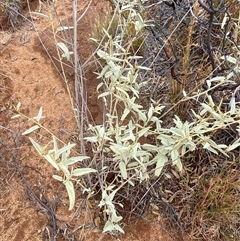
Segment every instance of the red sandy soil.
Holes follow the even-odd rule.
[[[0,21],[0,132],[6,133],[3,127],[7,123],[17,132],[20,125],[19,136],[29,125],[9,118],[13,113],[9,110],[20,101],[21,103],[21,112],[31,117],[36,116],[40,107],[43,106],[44,126],[60,137],[67,141],[71,141],[73,134],[77,132],[76,123],[69,97],[63,81],[54,67],[39,40],[39,35],[51,56],[55,54],[55,48],[51,38],[50,25],[45,19],[38,18],[32,19],[33,23],[25,20],[16,32],[7,26],[5,18],[1,16]],[[68,211],[68,203],[67,194],[61,184],[52,178],[53,171],[52,166],[37,154],[26,137],[21,137],[21,142],[16,160],[19,164],[28,183],[42,201],[44,199],[43,194],[48,198],[47,205],[54,206],[57,222],[57,240],[90,240],[159,241],[183,240],[179,239],[172,239],[168,233],[156,222],[135,218],[127,222],[124,227],[126,234],[114,236],[102,233],[101,228],[94,226],[94,208],[86,203],[84,197],[77,196],[76,206],[73,211]],[[51,219],[46,210],[37,203],[27,189],[16,169],[11,167],[11,163],[0,162],[0,240],[4,241],[51,240],[52,230]],[[89,42],[91,21],[94,16],[103,14],[107,1],[102,0],[93,2],[84,19],[80,21],[79,26],[80,33],[79,40],[79,48],[80,56],[85,60],[92,52]],[[97,103],[97,95],[95,91],[98,81],[93,73],[93,69],[88,69],[87,73],[88,103],[90,111],[95,122],[99,122],[101,118],[101,107]],[[79,14],[83,11],[88,1],[79,1]],[[31,11],[38,11],[38,2],[31,2]],[[71,13],[71,1],[67,0],[66,9],[66,14]],[[43,136],[39,133],[35,136],[44,143],[49,136]],[[73,83],[73,73],[70,68],[68,75],[69,81]],[[34,29],[33,24],[37,27],[38,33]],[[29,16],[25,7],[25,15]],[[45,7],[40,10],[44,12]]]

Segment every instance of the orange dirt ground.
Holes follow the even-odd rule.
[[[45,19],[35,18],[32,23],[25,20],[17,31],[12,31],[6,25],[4,17],[0,17],[0,24],[0,133],[4,131],[3,125],[7,122],[17,132],[20,125],[18,121],[8,118],[10,107],[21,101],[21,111],[28,116],[33,117],[38,113],[39,107],[43,106],[44,125],[59,136],[71,141],[71,134],[77,131],[76,124],[68,94],[62,81],[40,42],[37,34],[33,27],[35,25],[44,44],[50,54],[54,55],[54,45],[49,33],[49,24]],[[61,184],[52,178],[53,170],[50,165],[37,154],[26,137],[21,138],[21,143],[16,160],[19,164],[28,183],[41,200],[45,199],[39,194],[41,190],[48,199],[47,204],[54,206],[57,222],[57,240],[92,240],[159,241],[183,240],[171,238],[167,231],[159,225],[148,220],[133,218],[124,228],[126,235],[113,236],[106,234],[102,234],[101,229],[94,225],[94,211],[81,208],[87,206],[83,197],[77,197],[76,207],[72,212],[68,211],[68,203],[67,194]],[[44,208],[37,203],[27,189],[15,168],[0,161],[0,218],[0,240],[4,241],[51,240],[52,230],[51,219]],[[79,29],[82,34],[79,38],[79,51],[81,56],[84,60],[91,54],[91,50],[88,39],[90,35],[90,20],[97,14],[104,14],[105,0],[93,2],[84,19],[79,22]],[[95,122],[99,122],[101,118],[101,107],[97,103],[97,95],[94,89],[98,83],[92,69],[86,73],[87,79],[89,108]],[[79,1],[79,14],[83,11],[87,1]],[[36,2],[31,2],[31,11],[38,11],[39,7]],[[71,13],[71,1],[67,1],[69,6],[65,11]],[[29,126],[23,123],[18,134]],[[69,81],[73,81],[72,73],[68,72]],[[24,13],[28,14],[26,8]],[[3,134],[0,140],[4,138]]]

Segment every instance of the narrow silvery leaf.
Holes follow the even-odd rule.
[[[127,116],[130,112],[131,111],[127,108],[125,108],[123,114],[121,118],[121,121],[123,121]]]
[[[193,114],[197,119],[201,119],[201,116],[197,114],[196,113],[195,111],[191,109],[191,110]]]
[[[210,80],[206,80],[206,82],[209,89],[211,86],[211,81]]]
[[[135,29],[137,33],[142,30],[142,29],[144,26],[144,24],[140,21],[136,21],[135,24]]]
[[[237,61],[236,58],[229,56],[221,56],[223,57],[219,57],[224,60],[226,57],[227,61],[228,61],[234,64],[236,64]]]
[[[134,162],[136,161],[130,163],[129,162],[127,166],[130,168],[139,166],[139,162]]]
[[[123,156],[121,155],[125,154],[123,153],[126,152],[128,148],[124,146],[122,146],[119,144],[112,143],[112,146],[111,144],[110,149],[117,155]]]
[[[121,92],[129,99],[129,95],[128,94],[124,89],[117,86],[116,89],[117,90]]]
[[[99,44],[99,40],[98,40],[94,38],[90,38],[88,39],[96,43],[97,44]]]
[[[128,135],[126,135],[121,138],[121,140],[123,143],[130,140],[134,141],[135,139],[135,137],[132,132]]]
[[[127,181],[130,185],[134,187],[135,185],[135,184],[131,179],[127,179]]]
[[[60,162],[57,164],[58,166],[64,174],[68,177],[70,176],[70,173],[67,166],[62,162]]]
[[[106,60],[119,62],[123,62],[126,60],[123,60],[123,59],[112,56],[108,56],[107,58],[106,56]]]
[[[99,57],[104,59],[105,58],[110,55],[107,55],[109,54],[103,51],[103,50],[99,49],[97,52],[97,54]]]
[[[137,88],[131,87],[130,88],[130,89],[137,98],[139,98],[139,92],[135,89]]]
[[[67,181],[64,183],[67,190],[68,195],[70,204],[69,205],[69,211],[73,209],[75,202],[75,192],[73,183],[71,181]]]
[[[142,148],[150,151],[157,151],[159,147],[155,145],[145,143],[145,144],[142,145]]]
[[[214,111],[210,106],[204,103],[201,103],[202,107],[207,111],[211,113]],[[202,112],[201,110],[200,114],[201,116],[201,112]]]
[[[228,148],[227,147],[227,145],[223,144],[218,144],[217,146],[222,149]]]
[[[148,115],[147,113],[148,117],[148,120],[150,120],[152,116],[154,111],[154,107],[151,105],[148,111]]]
[[[102,77],[106,75],[106,74],[109,70],[109,66],[107,64],[102,70],[100,74],[99,73],[97,79],[101,79]],[[103,85],[102,81],[98,86],[97,89],[98,90],[99,89],[99,85]]]
[[[57,28],[56,33],[60,31],[68,30],[73,29],[75,28],[72,26],[61,26]]]
[[[158,158],[156,165],[154,175],[158,177],[159,177],[165,164],[168,160],[168,159],[165,155],[161,155],[161,154],[157,156],[157,160]]]
[[[96,172],[96,170],[91,168],[76,168],[78,169],[74,169],[72,173],[72,176],[80,176],[95,172]]]
[[[152,69],[144,66],[136,66],[137,70],[138,69],[149,71]]]
[[[141,59],[144,57],[142,56],[130,56],[129,55],[128,60],[132,60],[137,59],[135,60]]]
[[[58,150],[58,148],[57,141],[55,136],[53,134],[52,138],[53,137],[54,151],[56,154]]]
[[[116,230],[124,234],[125,233],[123,229],[117,224],[115,224],[115,230]]]
[[[40,128],[38,125],[35,125],[33,126],[24,132],[23,131],[22,135],[26,135]]]
[[[76,163],[77,162],[87,159],[91,158],[87,156],[78,156],[76,157],[72,157],[70,158],[66,161],[67,165],[71,165]]]
[[[116,210],[112,210],[112,219],[113,223],[117,223],[123,219],[122,216],[118,216],[116,213]]]
[[[41,146],[31,138],[29,138],[32,144],[41,156],[42,156],[43,150]]]
[[[229,18],[226,12],[224,15],[224,17],[221,24],[221,29],[224,29],[225,24],[228,22]]]
[[[236,113],[236,108],[235,97],[232,97],[230,101],[230,114],[232,115]]]
[[[114,225],[109,219],[105,224],[103,230],[103,232],[109,232],[114,231]]]
[[[43,18],[49,21],[50,20],[49,16],[46,15],[39,12],[30,12],[30,14],[37,15],[35,16]]]
[[[173,162],[179,158],[179,154],[177,150],[175,149],[174,148],[171,152],[171,158]]]
[[[208,150],[216,154],[218,154],[218,152],[214,149],[211,147],[209,143],[205,143],[203,146],[203,148]]]
[[[12,115],[11,119],[15,119],[21,117],[21,115],[19,114],[17,114],[13,116]]]
[[[20,110],[21,105],[21,101],[20,103],[19,101],[16,107],[17,110]]]
[[[225,81],[226,78],[223,76],[215,76],[217,77],[213,77],[211,80],[211,82],[220,82]]]
[[[58,45],[57,46],[63,51],[64,55],[67,59],[69,62],[70,58],[70,54],[71,54],[69,50],[65,44],[61,42],[60,42],[56,44]]]
[[[231,151],[235,149],[240,146],[240,143],[236,142],[237,143],[234,143],[227,148],[227,151]]]
[[[99,91],[99,90],[104,84],[102,81],[99,85],[98,83],[97,90],[98,93]]]
[[[114,206],[114,204],[112,202],[115,195],[118,190],[117,189],[113,191],[111,191],[113,192],[109,194],[111,195],[105,195],[106,204],[111,205],[109,206]]]
[[[186,91],[183,89],[183,96],[186,97],[187,97]]]
[[[122,160],[119,164],[120,171],[123,178],[124,179],[126,180],[127,178],[127,172],[126,165]]]
[[[45,157],[44,158],[55,168],[59,171],[60,170],[57,163],[56,162],[51,154],[47,154],[43,156]]]
[[[182,163],[179,157],[177,160],[172,163],[175,165],[176,165],[180,173],[183,169]]]
[[[111,94],[110,93],[109,91],[106,92],[104,92],[99,95],[98,94],[98,99],[101,98],[105,97]]]
[[[70,61],[70,57],[69,59],[70,55],[73,55],[74,52],[70,51],[69,52],[67,56],[63,53],[62,56],[63,58],[67,58],[68,61]]]
[[[89,141],[87,142],[90,142],[94,143],[98,141],[98,138],[95,136],[91,137],[86,137],[82,139]]]
[[[208,95],[208,99],[211,106],[214,107],[215,105],[215,103],[214,103],[211,95]]]
[[[69,144],[65,146],[57,151],[56,154],[58,156],[64,152],[68,152],[66,151],[71,150],[71,148],[75,146],[77,144]]]
[[[105,188],[107,190],[105,191],[109,191],[113,190],[113,188],[117,185],[110,185]],[[106,196],[106,193],[105,194]]]
[[[57,180],[62,182],[63,180],[63,178],[61,176],[57,175],[52,175],[53,178]]]
[[[224,144],[219,144],[215,143],[212,139],[209,139],[208,142],[211,146],[212,147],[216,149],[226,156],[229,156],[220,148],[226,148],[226,145]]]
[[[66,152],[63,152],[61,155],[61,161],[64,166],[66,166],[67,169],[68,167],[67,161],[68,157]],[[55,158],[59,158],[59,156],[55,156]]]
[[[227,75],[226,79],[228,80],[230,79],[235,75],[233,74],[235,73],[231,72]]]
[[[179,117],[176,115],[175,114],[175,118],[173,120],[177,128],[182,129],[183,124]]]
[[[35,117],[32,118],[35,119],[38,123],[42,117],[42,105],[39,110],[38,115]]]
[[[172,129],[171,127],[169,131],[173,133],[175,135],[180,136],[184,136],[182,132],[182,130],[180,130],[177,128],[172,127]]]
[[[146,114],[143,112],[139,110],[140,111],[137,111],[140,121],[141,120],[145,122],[147,119]]]

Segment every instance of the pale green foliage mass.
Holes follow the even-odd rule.
[[[53,178],[61,182],[65,185],[68,195],[70,203],[69,206],[69,210],[73,209],[75,202],[75,190],[73,182],[75,178],[91,173],[96,172],[96,170],[89,168],[75,168],[70,165],[74,164],[90,158],[87,156],[76,156],[72,157],[70,156],[71,150],[76,144],[69,143],[61,148],[59,150],[56,138],[53,134],[52,136],[52,142],[47,144],[53,144],[53,149],[47,149],[47,146],[43,147],[39,144],[33,139],[29,138],[32,144],[39,154],[43,157],[58,171],[62,172],[62,175],[53,175]],[[38,115],[29,120],[36,120],[36,124],[21,134],[25,135],[29,134],[39,128],[41,128],[40,120],[42,117],[42,106],[39,110]]]
[[[152,177],[150,170],[154,170],[154,175],[159,176],[164,166],[168,163],[175,165],[180,172],[183,170],[183,164],[181,158],[189,152],[193,152],[200,147],[216,154],[221,153],[227,156],[227,153],[240,145],[239,140],[230,145],[216,143],[212,140],[211,135],[215,130],[225,128],[230,124],[239,123],[238,117],[240,112],[235,106],[234,99],[231,103],[231,110],[228,112],[222,112],[220,106],[216,106],[210,95],[206,92],[207,101],[199,105],[200,113],[195,113],[192,109],[193,117],[191,122],[187,121],[183,122],[179,117],[175,115],[170,128],[163,128],[162,124],[163,120],[159,119],[164,110],[164,106],[153,101],[148,109],[144,109],[139,102],[139,95],[141,88],[148,82],[140,83],[138,79],[139,70],[148,70],[147,68],[138,65],[139,56],[131,56],[128,52],[128,47],[123,48],[124,31],[128,31],[123,27],[118,35],[114,37],[110,36],[108,41],[104,46],[97,51],[98,56],[104,61],[105,65],[103,65],[98,77],[101,81],[97,89],[101,92],[98,97],[102,99],[107,111],[106,116],[106,123],[101,126],[92,126],[88,129],[93,133],[93,136],[84,139],[97,145],[96,149],[102,148],[103,153],[100,154],[112,158],[116,168],[114,171],[119,171],[123,180],[133,185],[139,182],[143,182]],[[114,211],[113,198],[115,194],[110,198],[104,190],[103,200],[100,206],[105,206],[108,211],[108,220],[103,231],[119,230],[119,226],[115,226],[119,218],[113,218]],[[223,77],[216,77],[207,81],[209,89],[214,85],[225,83],[230,80]],[[140,140],[148,137],[148,139],[156,139],[155,143],[149,144],[144,143]],[[184,97],[186,101],[190,99],[197,99],[198,95],[191,97],[184,91]],[[136,31],[140,30],[136,26],[145,26],[145,24],[139,24],[135,22]],[[120,20],[123,21],[122,26],[127,26],[126,22],[126,17]],[[133,21],[142,18],[133,18],[129,17],[127,21]],[[127,4],[126,8],[132,8],[134,4],[132,5]],[[99,130],[104,130],[104,134],[100,134]],[[120,16],[125,7],[120,10]],[[118,111],[122,105],[122,111]]]
[[[233,96],[230,105],[230,110],[225,112],[221,111],[221,103],[217,107],[207,91],[203,94],[208,98],[206,102],[199,104],[199,114],[192,110],[192,121],[183,121],[175,114],[168,128],[160,117],[166,108],[156,101],[150,100],[150,106],[147,110],[141,105],[139,99],[141,88],[149,83],[139,81],[139,71],[148,71],[149,69],[137,63],[141,57],[129,54],[133,39],[128,39],[127,26],[132,24],[135,28],[136,33],[140,32],[147,24],[142,17],[141,12],[135,9],[141,9],[141,5],[136,1],[120,1],[113,1],[118,9],[119,21],[115,36],[111,36],[104,30],[109,40],[98,47],[97,54],[101,61],[101,69],[98,74],[99,84],[97,88],[99,94],[98,98],[102,100],[105,106],[104,121],[103,125],[89,125],[88,129],[91,134],[82,140],[91,143],[94,148],[92,159],[97,160],[110,159],[114,164],[114,170],[109,170],[107,165],[102,164],[102,170],[97,170],[106,178],[109,171],[114,171],[121,179],[117,185],[102,183],[102,198],[99,205],[103,210],[105,218],[104,232],[110,232],[115,231],[124,232],[120,225],[122,218],[116,211],[116,205],[122,205],[113,201],[119,190],[126,184],[134,185],[145,182],[154,176],[160,176],[162,170],[167,163],[176,166],[180,173],[183,169],[182,157],[200,147],[215,154],[221,153],[227,156],[229,152],[240,146],[240,138],[230,145],[223,143],[217,143],[212,140],[212,133],[218,129],[223,129],[232,124],[237,124],[240,131],[239,122],[240,111]],[[53,175],[55,179],[64,183],[68,193],[70,201],[69,210],[73,208],[75,200],[75,192],[73,182],[83,175],[96,172],[93,168],[74,168],[70,165],[90,157],[84,156],[70,157],[70,151],[74,144],[69,144],[59,149],[55,137],[52,141],[54,148],[50,150],[46,150],[35,141],[30,138],[33,145],[40,155],[44,157],[57,171],[61,171],[63,175]],[[228,74],[227,78],[221,76],[207,80],[207,84],[210,89],[219,84],[230,82],[233,75]],[[40,128],[39,122],[42,114],[42,109],[35,119],[37,123],[23,134],[27,134]],[[71,53],[64,45],[57,43],[58,47],[63,51],[66,58],[70,58]],[[196,100],[202,93],[190,97],[184,90],[184,97],[183,101]],[[151,143],[144,143],[145,138],[156,140]],[[238,63],[232,57],[227,58],[234,64]],[[239,71],[238,65],[233,71]]]

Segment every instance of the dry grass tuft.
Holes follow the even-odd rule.
[[[187,202],[187,207],[186,211],[188,220],[192,222],[189,225],[191,232],[192,241],[200,238],[204,238],[204,240],[220,241],[225,240],[231,241],[239,240],[240,236],[239,224],[240,222],[240,202],[239,204],[240,196],[240,170],[229,167],[220,168],[220,166],[218,172],[213,174],[212,171],[206,171],[203,175],[199,176],[199,180],[193,188],[192,197]]]
[[[13,27],[19,26],[20,22],[20,17],[22,13],[22,4],[20,0],[6,0],[4,3],[4,11],[7,18],[9,24]]]

